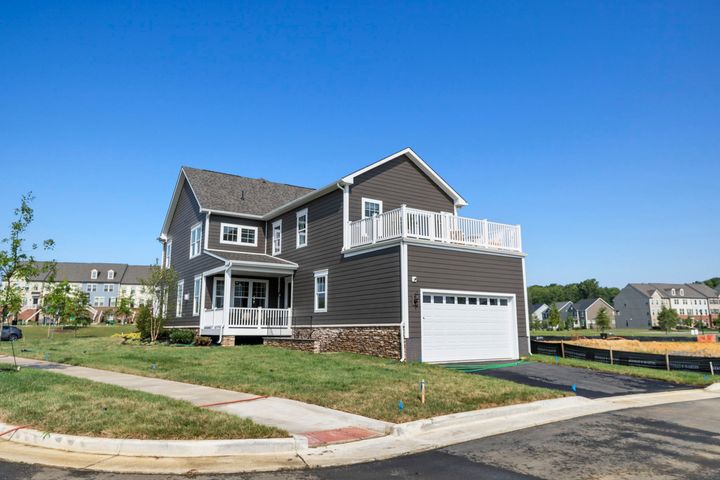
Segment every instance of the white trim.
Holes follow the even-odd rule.
[[[464,206],[468,204],[449,184],[426,163],[410,148],[407,148],[382,159],[368,166],[342,178],[342,181],[350,184],[354,183],[356,177],[401,156],[406,155],[426,174],[436,183],[454,200],[454,204],[458,206]]]
[[[272,252],[272,256],[278,255],[282,253],[282,218],[272,223],[272,227],[271,232],[272,236],[271,238]],[[278,247],[276,252],[275,231],[278,226],[280,233],[278,240],[279,240],[277,247]]]
[[[344,257],[350,257],[397,246],[404,242],[409,245],[432,248],[457,251],[470,252],[480,254],[493,255],[517,258],[523,258],[527,256],[525,253],[514,253],[476,247],[456,245],[448,245],[430,241],[418,239],[398,237],[373,244],[369,244],[365,246],[359,246],[343,252]]]
[[[314,286],[314,291],[313,295],[314,299],[314,313],[324,313],[328,311],[328,283],[329,285],[328,276],[328,269],[322,269],[314,272],[314,278],[313,282]],[[324,296],[325,304],[324,308],[318,308],[318,302],[317,279],[319,278],[324,278]]]
[[[309,220],[308,209],[307,207],[296,212],[296,248],[302,248],[308,246],[309,238]],[[303,216],[305,217],[305,227],[304,231],[305,237],[305,243],[300,245],[300,239],[299,218]]]
[[[218,215],[235,217],[236,218],[240,218],[254,220],[264,220],[265,216],[232,212],[213,209],[207,209],[201,207],[200,212]]]
[[[217,276],[213,278],[213,288],[211,296],[211,308],[214,310],[220,307],[216,307],[216,303],[217,293],[218,289],[217,284],[219,280],[225,281],[226,276],[221,277]],[[225,295],[225,291],[226,289],[224,284],[223,287],[223,309],[227,301]]]
[[[172,259],[172,247],[173,243],[172,239],[168,239],[165,244],[164,261],[163,266],[164,264],[164,268],[170,268]]]
[[[205,217],[205,225],[203,233],[204,241],[204,248],[207,249],[209,248],[209,242],[210,220],[210,213],[207,213]]]
[[[379,205],[379,210],[378,215],[382,214],[383,212],[383,202],[380,200],[378,200],[370,198],[362,197],[361,202],[361,219],[368,218],[365,214],[365,207],[366,203],[374,203]]]
[[[347,250],[349,241],[348,229],[349,219],[350,189],[350,185],[347,184],[342,187],[343,191],[343,250]]]
[[[306,204],[310,201],[325,195],[340,187],[339,182],[335,181],[319,189],[313,190],[302,196],[292,201],[273,210],[262,216],[262,219],[271,220],[284,213]]]
[[[198,222],[191,227],[190,235],[189,256],[190,259],[198,257],[202,253],[203,233],[202,231],[203,227],[203,222]],[[197,239],[198,248],[197,252],[193,254],[193,232],[200,227],[200,238]]]
[[[107,276],[108,280],[113,280],[115,277],[115,271],[111,269],[109,271],[108,269]]]
[[[345,327],[349,328],[366,327],[372,328],[375,327],[401,327],[403,324],[395,323],[392,324],[388,323],[369,323],[365,324],[339,324],[305,325],[296,325],[292,328],[311,328],[315,329],[326,328],[341,328]]]
[[[99,278],[98,277],[99,273],[97,269],[92,269],[91,272],[91,279],[95,280]]]
[[[258,244],[258,227],[239,224],[235,224],[222,222],[220,225],[219,243],[223,244],[227,244],[243,246],[251,246],[256,247]],[[237,228],[237,241],[228,241],[224,240],[224,227]],[[254,232],[254,242],[250,243],[242,242],[242,229],[251,230]]]
[[[408,245],[404,242],[400,244],[400,273],[401,277],[400,281],[401,289],[401,323],[403,327],[405,338],[409,338],[409,298],[408,275]]]
[[[530,336],[530,319],[528,299],[527,291],[526,271],[525,258],[522,258],[522,268],[523,286],[524,300],[525,304],[526,326],[527,339],[528,355],[532,355],[531,351]],[[547,304],[546,308],[550,308]],[[518,348],[519,346],[519,340],[518,342]]]
[[[294,289],[292,286],[292,276],[285,276],[284,279],[284,290],[283,294],[284,308],[292,308],[292,294]],[[288,291],[290,291],[290,295],[288,298]]]
[[[192,316],[198,316],[202,311],[202,300],[201,302],[202,294],[202,275],[195,275],[193,281],[193,295]],[[198,281],[200,282],[200,286],[198,288]]]
[[[183,313],[184,289],[184,279],[177,281],[176,290],[176,309],[175,314],[176,318],[181,318]]]
[[[227,267],[223,265],[207,271],[203,272],[202,275],[205,276],[215,275],[224,271]]]
[[[423,303],[422,299],[426,293],[431,294],[470,296],[482,296],[502,298],[512,298],[512,317],[511,322],[512,330],[511,335],[514,340],[513,345],[513,357],[485,359],[468,359],[467,361],[481,360],[486,361],[512,359],[519,358],[519,348],[517,318],[517,295],[512,293],[488,292],[480,292],[460,290],[451,290],[428,288],[424,289],[420,288],[420,302],[421,308],[420,312],[421,332],[421,362],[423,357],[424,338],[422,334],[425,330],[424,325],[424,318],[422,310]],[[432,362],[435,363],[444,363],[442,362]]]
[[[230,308],[268,308],[269,296],[269,279],[257,279],[241,277],[232,277],[232,270],[231,273],[231,296],[232,300]],[[248,297],[248,307],[236,307],[234,304],[235,296],[234,289],[236,280],[237,281],[249,282]],[[252,307],[253,287],[254,283],[265,283],[265,292],[264,303],[263,307]]]

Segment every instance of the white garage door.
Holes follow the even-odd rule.
[[[517,329],[515,299],[511,294],[472,294],[465,292],[447,292],[423,291],[421,316],[422,360],[428,362],[446,362],[479,361],[517,358]]]

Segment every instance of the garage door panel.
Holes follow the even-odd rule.
[[[516,317],[513,297],[509,295],[495,294],[491,298],[482,298],[483,305],[480,298],[473,299],[474,304],[469,304],[472,294],[465,292],[437,292],[427,291],[423,293],[432,297],[431,303],[426,303],[427,296],[423,299],[421,315],[422,319],[422,361],[442,362],[503,359],[516,357],[516,336],[515,325]],[[491,301],[498,304],[490,305]]]

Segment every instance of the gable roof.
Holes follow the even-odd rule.
[[[699,298],[716,297],[712,293],[712,289],[703,284],[680,284],[658,283],[633,283],[627,284],[649,298],[656,291],[664,298]],[[683,289],[685,295],[680,295],[680,289]],[[672,295],[672,289],[675,289],[676,294]]]
[[[181,167],[198,201],[202,210],[233,213],[240,213],[252,216],[261,216],[310,192],[314,189],[267,181],[263,178],[258,179],[188,167]]]
[[[257,179],[188,167],[182,167],[178,178],[170,205],[166,214],[161,233],[161,239],[167,232],[183,186],[187,182],[202,211],[263,220],[268,220],[320,196],[324,195],[344,185],[352,185],[357,176],[382,165],[401,156],[405,155],[448,195],[457,207],[467,206],[467,202],[441,177],[409,147],[365,167],[317,189],[272,182],[262,179]]]
[[[687,285],[702,295],[706,297],[712,298],[716,298],[718,295],[718,291],[702,283],[695,283]]]
[[[543,307],[548,308],[550,308],[545,304],[540,303],[536,304],[532,304],[530,309],[532,313],[533,313],[537,311]]]
[[[559,311],[562,311],[570,306],[574,305],[573,304],[573,303],[569,301],[566,301],[562,302],[555,302],[555,305]]]
[[[611,305],[602,298],[598,297],[598,298],[583,299],[578,301],[573,304],[574,308],[579,311],[588,309],[590,307],[594,304],[599,301],[605,304],[609,309],[615,309]]]
[[[140,285],[142,280],[148,278],[151,272],[152,266],[136,265],[128,265],[124,275],[121,281],[122,284]]]
[[[55,262],[55,281],[67,281],[73,283],[117,283],[140,284],[139,278],[146,278],[150,271],[150,266],[133,265],[114,263],[76,262]],[[30,279],[30,281],[49,281],[51,272],[42,270],[38,275]],[[93,279],[91,274],[92,270],[97,270],[98,274],[97,278]],[[110,270],[114,271],[114,276],[112,280],[107,277]],[[37,262],[39,267],[44,268],[48,262]]]

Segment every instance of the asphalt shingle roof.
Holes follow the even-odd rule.
[[[139,279],[147,276],[150,270],[150,266],[129,266],[128,264],[110,263],[78,262],[55,262],[55,281],[62,281],[66,280],[73,283],[118,283],[139,284]],[[31,281],[45,281],[49,280],[50,272],[42,270],[48,262],[36,262],[41,271],[37,276],[31,279]],[[93,269],[97,269],[98,273],[96,280],[92,278],[91,273]],[[114,270],[114,279],[108,279],[108,271]]]
[[[261,216],[294,200],[313,191],[315,189],[272,182],[262,179],[257,179],[189,167],[182,168],[202,208],[211,210]]]
[[[125,274],[122,279],[123,284],[137,285],[141,285],[141,280],[148,278],[151,272],[151,266],[133,265],[128,265]]]
[[[578,301],[573,304],[576,310],[584,310],[588,308],[594,303],[600,299],[598,298],[592,298],[588,299],[583,299]]]
[[[700,298],[715,297],[712,293],[713,289],[703,284],[678,284],[656,283],[631,283],[629,285],[649,297],[650,297],[656,289],[664,298]],[[680,295],[679,289],[684,289],[684,295]],[[676,295],[672,295],[672,289],[675,289]]]

